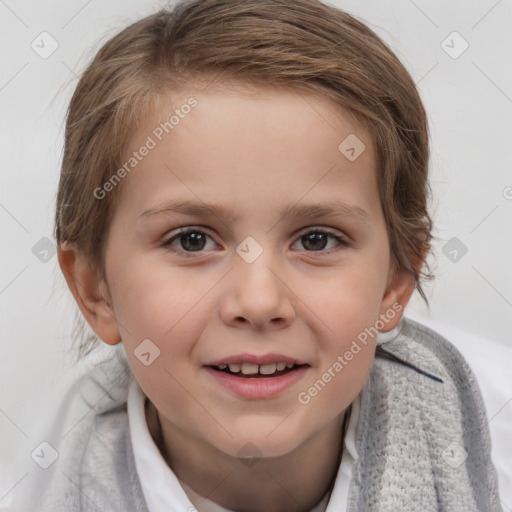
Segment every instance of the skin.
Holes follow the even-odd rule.
[[[127,157],[142,144],[160,122],[192,94],[199,104],[125,177],[106,245],[106,283],[71,244],[60,245],[59,261],[70,288],[89,324],[104,342],[112,345],[122,341],[134,373],[148,399],[146,411],[149,429],[173,472],[197,493],[228,508],[250,512],[307,510],[318,503],[335,478],[342,444],[340,433],[345,410],[361,391],[373,360],[376,340],[372,339],[308,404],[299,403],[298,394],[309,389],[365,329],[399,304],[404,309],[414,288],[414,278],[403,272],[391,273],[389,242],[377,188],[375,153],[369,135],[350,117],[341,113],[327,98],[283,89],[222,90],[211,87],[204,91],[191,90],[163,98],[161,109],[140,126],[127,145]],[[310,365],[301,380],[272,399],[243,399],[220,386],[203,368],[206,362],[245,352],[261,355],[271,352],[292,356]],[[139,216],[148,209],[175,198],[220,204],[234,209],[236,220],[168,213],[147,218]],[[350,215],[281,218],[280,211],[287,205],[332,201],[358,206],[367,212],[367,222]],[[337,148],[349,134],[356,134],[367,148],[355,161],[349,161]],[[143,339],[149,339],[162,351],[150,366],[144,366],[133,353]],[[255,239],[264,252],[249,264],[235,250],[248,235]],[[208,235],[203,245],[188,238],[175,238],[171,248],[162,245],[185,226],[193,226]],[[309,244],[303,235],[319,229],[330,230],[347,242],[342,246],[333,238]],[[250,466],[236,455],[250,441],[261,458]],[[388,331],[397,325],[401,311],[380,330]]]

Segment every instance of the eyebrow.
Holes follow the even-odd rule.
[[[296,204],[285,207],[280,213],[280,217],[283,221],[294,217],[299,218],[309,217],[311,218],[327,216],[348,217],[352,217],[367,224],[371,224],[371,219],[369,213],[358,205],[349,204],[339,201],[328,201],[328,202],[305,204]],[[222,205],[191,201],[192,200],[180,200],[182,201],[166,202],[144,211],[136,221],[140,221],[160,215],[165,214],[182,214],[205,218],[211,217],[215,217],[226,220],[235,221],[239,218],[232,207]]]

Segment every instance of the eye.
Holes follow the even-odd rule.
[[[162,246],[173,249],[170,250],[178,250],[182,249],[184,253],[197,252],[201,252],[204,247],[205,247],[207,238],[213,241],[204,231],[196,228],[187,228],[182,230],[164,242]],[[176,240],[182,247],[177,248],[173,245]]]
[[[333,232],[322,229],[313,229],[301,235],[297,242],[301,242],[308,252],[331,252],[324,250],[328,244],[328,238],[332,239],[337,242],[337,246],[348,246],[348,241],[343,237]]]
[[[188,255],[195,252],[204,252],[208,238],[215,244],[212,238],[203,231],[197,228],[189,227],[181,230],[170,238],[163,242],[163,246],[173,251],[181,251]],[[322,229],[313,229],[301,235],[294,245],[300,241],[307,252],[330,252],[325,250],[329,239],[334,240],[338,246],[348,246],[348,241],[343,237],[333,232]],[[175,246],[179,243],[179,247]]]

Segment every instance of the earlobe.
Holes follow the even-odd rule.
[[[414,290],[415,286],[415,277],[404,269],[399,269],[394,272],[387,285],[381,304],[380,315],[387,317],[386,326],[381,332],[387,332],[394,328],[399,322]]]
[[[121,338],[112,306],[112,302],[106,284],[99,274],[74,246],[65,242],[59,245],[58,254],[59,265],[68,285],[82,313],[91,327],[100,339],[111,346],[120,342]]]

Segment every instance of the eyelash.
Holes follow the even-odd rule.
[[[192,227],[184,228],[171,237],[165,240],[162,244],[163,247],[172,252],[182,252],[188,257],[193,257],[206,251],[187,251],[171,247],[171,244],[182,236],[192,233],[201,233],[213,240],[211,236],[201,229]],[[309,234],[316,233],[325,234],[337,241],[339,245],[337,248],[327,250],[309,251],[306,250],[306,252],[322,254],[329,254],[333,251],[348,246],[349,244],[345,237],[339,235],[329,230],[318,228],[301,233],[297,240]]]

